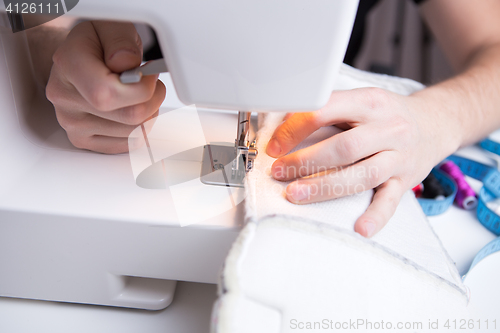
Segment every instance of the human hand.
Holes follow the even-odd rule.
[[[267,154],[273,157],[279,157],[273,164],[271,172],[273,177],[278,180],[286,181],[299,178],[288,185],[286,192],[287,199],[293,203],[304,204],[327,200],[357,193],[374,188],[375,192],[372,202],[364,214],[357,219],[355,226],[355,231],[366,237],[371,237],[383,228],[394,213],[404,192],[420,183],[435,165],[458,148],[459,141],[440,125],[439,115],[426,111],[426,101],[416,96],[403,96],[376,88],[365,88],[353,90],[333,92],[326,106],[315,112],[293,114],[286,117],[284,122],[276,129],[267,147]],[[299,143],[321,127],[335,125],[347,130],[306,148],[287,154]],[[450,123],[449,129],[455,129]]]
[[[125,85],[120,82],[118,73],[137,67],[142,63],[142,42],[133,24],[101,21],[88,21],[74,27],[66,39],[53,55],[53,64],[46,90],[46,96],[54,106],[58,122],[66,131],[69,139],[75,147],[110,154],[128,152],[128,136],[139,125],[156,116],[166,94],[166,88],[157,76],[146,76],[138,83]]]

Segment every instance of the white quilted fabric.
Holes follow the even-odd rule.
[[[266,217],[258,223],[249,223],[239,237],[226,261],[221,288],[221,294],[214,310],[213,323],[213,333],[258,333],[340,331],[380,331],[382,321],[393,329],[411,322],[411,329],[396,331],[421,332],[437,332],[428,328],[429,320],[439,320],[442,326],[447,319],[457,318],[468,320],[470,316],[467,299],[459,287],[410,264],[402,257],[388,251],[374,242],[354,235],[350,232],[333,226],[301,218],[297,219],[286,216]],[[307,329],[307,323],[312,323],[314,330]]]

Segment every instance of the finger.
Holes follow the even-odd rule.
[[[65,80],[74,87],[93,108],[102,111],[110,111],[132,105],[141,104],[151,99],[155,90],[157,77],[153,75],[145,77],[138,83],[124,85],[120,81],[118,75],[113,73],[104,63],[102,46],[98,36],[91,22],[86,22],[79,25],[72,30],[65,42],[53,56],[54,66],[59,68]]]
[[[289,118],[295,114],[296,113],[291,112],[289,113],[287,113],[283,119],[283,121],[285,121],[289,119]]]
[[[152,130],[157,119],[159,115],[159,110],[156,112],[150,117],[142,124],[145,132],[147,136]]]
[[[377,188],[372,200],[372,202],[364,214],[358,218],[355,224],[355,231],[363,236],[368,238],[373,236],[383,228],[394,214],[401,199],[405,191],[400,180],[395,178],[392,178]]]
[[[84,149],[89,150],[100,153],[109,154],[116,154],[125,153],[129,151],[129,139],[127,138],[110,137],[104,136],[99,136],[83,137],[69,134],[68,132],[68,137],[74,146],[80,149]]]
[[[79,113],[70,114],[60,113],[58,116],[59,123],[67,132],[75,136],[88,137],[96,135],[125,138],[128,137],[137,126],[135,125],[127,125],[101,118],[91,114]]]
[[[158,80],[156,89],[152,98],[147,102],[136,105],[129,106],[116,110],[105,112],[96,110],[74,89],[66,89],[62,87],[51,89],[54,90],[60,90],[56,93],[61,96],[59,96],[56,103],[53,94],[49,94],[53,103],[57,105],[59,110],[66,110],[68,114],[76,113],[80,114],[84,112],[94,115],[101,118],[128,125],[139,125],[149,118],[158,111],[166,96],[166,89],[164,84]]]
[[[376,88],[363,88],[345,91],[337,91],[332,93],[327,105],[318,111],[306,113],[297,113],[292,116],[277,128],[268,144],[266,151],[271,157],[278,157],[286,154],[300,143],[308,136],[321,127],[338,124],[347,123],[350,125],[364,122],[374,114],[373,110],[385,105],[389,100],[389,93],[384,90]]]
[[[313,177],[302,178],[289,184],[286,189],[286,198],[291,202],[297,204],[305,204],[323,201],[358,193],[374,188],[385,182],[393,175],[395,167],[394,158],[394,153],[389,151],[379,153],[369,158],[358,163],[345,168],[339,168],[331,172]]]
[[[335,135],[323,141],[317,143],[313,145],[277,159],[273,164],[271,171],[274,178],[278,180],[288,180],[306,176],[338,167],[346,166],[381,151],[390,149],[392,144],[385,139],[384,130],[376,126],[365,125],[357,127]]]
[[[142,123],[147,119],[148,119],[159,110],[166,96],[166,87],[159,79],[156,84],[156,88],[152,98],[147,102],[136,105],[128,106],[124,108],[112,111],[108,113],[104,112],[96,112],[96,115],[125,124],[134,125],[138,125]]]
[[[166,89],[164,84],[158,80],[156,88],[153,97],[147,102],[135,105],[125,107],[120,109],[107,112],[103,112],[91,109],[90,108],[89,112],[99,117],[124,124],[131,125],[137,125],[141,124],[159,110],[166,96]]]
[[[280,125],[276,129],[266,148],[266,152],[269,156],[274,157],[282,156],[287,153],[316,130],[322,126],[315,121],[316,115],[314,112],[308,112],[306,113],[297,113],[290,116]]]
[[[121,138],[102,136],[91,136],[89,143],[89,149],[95,152],[98,152],[106,154],[116,154],[125,153],[129,151],[129,146],[130,142],[129,138]]]
[[[142,42],[140,37],[132,23],[101,21],[91,21],[99,38],[104,52],[104,60],[107,67],[114,73],[119,73],[140,66],[142,59]]]
[[[80,95],[74,86],[67,81],[57,66],[52,66],[51,73],[45,91],[47,99],[55,106],[62,108],[60,109],[77,110],[85,108],[90,108],[90,104]]]
[[[353,127],[346,123],[338,123],[340,124],[336,124],[335,126],[340,129],[345,131],[350,129]]]

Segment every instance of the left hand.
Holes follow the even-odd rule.
[[[432,112],[421,98],[413,96],[403,96],[377,88],[364,88],[347,91],[333,92],[327,105],[318,111],[292,114],[276,129],[267,147],[268,156],[279,157],[274,163],[271,172],[275,179],[285,181],[299,178],[287,186],[286,198],[293,203],[302,204],[323,201],[364,191],[374,188],[376,192],[368,209],[356,222],[355,231],[366,237],[371,237],[383,228],[394,213],[403,194],[422,181],[435,165],[458,148],[459,140],[452,139],[459,136],[453,122],[440,119],[439,112]],[[335,125],[347,130],[311,146],[287,155],[295,146],[321,127]]]

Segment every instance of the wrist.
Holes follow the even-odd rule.
[[[464,122],[460,121],[460,116],[458,110],[451,110],[449,105],[443,105],[440,99],[434,98],[426,93],[427,88],[408,97],[410,111],[414,114],[421,133],[425,149],[429,151],[432,164],[436,165],[461,147],[464,141]]]
[[[69,33],[69,30],[62,27],[40,26],[28,30],[27,35],[35,77],[37,84],[44,88],[48,81],[53,62],[52,57],[55,52],[64,41]]]

